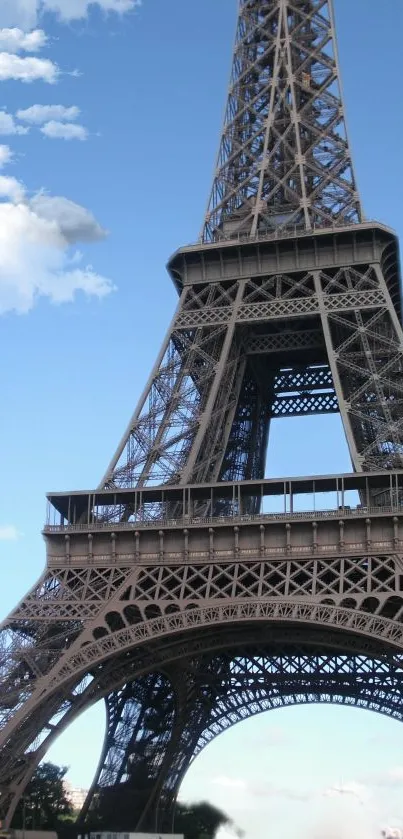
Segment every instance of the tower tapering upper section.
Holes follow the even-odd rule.
[[[241,0],[228,99],[212,191],[202,233],[202,240],[206,242],[241,236],[253,236],[277,231],[343,226],[362,221],[362,212],[356,186],[347,136],[340,88],[332,0]]]

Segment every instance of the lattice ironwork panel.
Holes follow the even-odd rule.
[[[398,468],[403,461],[400,422],[403,387],[401,383],[403,336],[380,266],[363,265],[251,278],[226,284],[219,283],[184,290],[171,332],[129,428],[105,477],[106,485],[129,486],[167,482],[183,484],[217,480],[224,475],[228,480],[258,477],[264,468],[270,418],[340,411],[355,469]],[[284,373],[285,353],[293,349],[292,361],[307,358],[299,373]],[[290,393],[280,389],[280,376],[289,375]],[[250,330],[265,329],[264,337]],[[289,320],[297,325],[290,332]],[[252,466],[251,453],[257,453]]]
[[[187,659],[169,669],[171,689],[167,688],[168,682],[153,674],[126,686],[123,690],[107,697],[108,724],[104,750],[97,777],[88,797],[83,815],[106,815],[113,829],[128,829],[129,810],[136,813],[137,829],[151,828],[156,806],[160,813],[160,830],[164,826],[187,768],[204,747],[218,735],[233,725],[256,714],[279,707],[295,704],[330,702],[364,708],[402,719],[403,659],[397,656],[360,654],[343,650],[327,650],[333,639],[324,635],[320,646],[307,636],[297,643],[281,642],[275,634],[270,645],[266,641],[248,647],[233,641],[232,648]],[[165,719],[160,710],[175,693],[175,719],[172,725],[170,713]],[[144,691],[144,685],[153,685],[152,693],[147,693],[148,704],[133,701]],[[149,723],[139,726],[139,712],[148,713]],[[150,757],[145,767],[143,756],[148,753]],[[156,748],[160,759],[154,759]]]
[[[281,331],[277,333],[264,335],[256,335],[252,334],[248,336],[245,342],[245,351],[248,355],[253,354],[261,355],[272,354],[278,354],[282,352],[297,352],[303,350],[313,350],[322,349],[324,345],[323,335],[321,330],[303,330],[290,332],[286,331]]]
[[[276,418],[325,413],[334,413],[339,411],[337,396],[334,390],[332,374],[328,366],[316,365],[302,369],[283,369],[274,377],[274,395],[271,407],[271,417]]]
[[[321,302],[322,318],[331,368],[354,465],[358,470],[385,469],[399,468],[403,462],[403,423],[401,410],[403,397],[403,339],[401,327],[394,309],[380,268],[376,266],[363,266],[361,270],[350,268],[344,268],[321,274],[316,281],[317,293]],[[344,288],[354,289],[354,293],[378,302],[370,311],[357,305],[342,313],[333,302],[345,297]]]
[[[361,211],[346,134],[340,88],[331,0],[311,0],[307,3],[295,2],[290,4],[275,0],[241,0],[229,93],[214,182],[202,235],[204,242],[241,235],[253,235],[275,229],[280,230],[350,224],[361,220]]]
[[[290,397],[282,396],[277,396],[271,409],[271,416],[274,418],[302,416],[322,414],[339,413],[338,401],[335,393],[330,394],[303,394]]]
[[[0,628],[0,809],[9,824],[16,804],[35,768],[57,736],[84,710],[107,695],[108,723],[100,771],[87,803],[102,789],[98,802],[112,815],[124,813],[126,790],[138,816],[138,828],[165,828],[181,780],[193,756],[220,731],[251,714],[284,704],[322,699],[370,708],[402,718],[403,548],[400,495],[391,478],[388,499],[377,510],[378,484],[358,488],[366,497],[366,510],[325,512],[297,519],[289,482],[290,511],[268,521],[261,515],[263,494],[250,486],[263,477],[271,418],[340,410],[355,472],[394,470],[403,466],[403,334],[389,291],[399,287],[396,241],[387,229],[363,224],[344,124],[331,0],[240,0],[232,77],[217,166],[200,246],[183,249],[183,276],[171,271],[181,295],[178,306],[143,394],[100,486],[111,490],[105,507],[92,494],[75,494],[65,518],[68,522],[41,578]],[[246,639],[262,641],[265,631],[273,642],[277,627],[295,641],[287,650],[245,650]],[[245,481],[231,496],[213,497],[213,487],[222,482]],[[306,639],[315,627],[322,644],[297,650],[295,639]],[[118,489],[138,488],[141,498],[134,511],[131,493],[120,503]],[[161,822],[150,824],[158,804]],[[145,488],[152,488],[153,499],[144,501]],[[178,494],[167,503],[169,487]]]

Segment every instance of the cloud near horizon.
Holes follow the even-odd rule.
[[[376,774],[369,778],[370,783],[375,787],[396,788],[401,788],[403,795],[403,766],[395,766],[389,768],[385,774],[381,775]]]

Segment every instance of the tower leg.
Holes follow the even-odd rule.
[[[196,659],[170,667],[166,675],[154,673],[127,685],[123,690],[114,692],[107,697],[108,723],[104,749],[96,779],[89,793],[80,817],[80,823],[86,822],[90,826],[100,820],[116,831],[170,831],[173,811],[179,787],[203,731],[208,728],[223,684],[228,682],[228,662],[220,657],[207,656],[203,661]]]

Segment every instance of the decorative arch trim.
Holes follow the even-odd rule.
[[[327,604],[309,603],[292,599],[251,600],[244,602],[236,600],[204,606],[200,606],[155,618],[143,623],[130,626],[103,637],[76,650],[62,662],[47,684],[49,692],[62,684],[76,674],[80,674],[113,655],[158,638],[166,638],[194,629],[209,628],[229,623],[256,622],[298,623],[330,627],[336,630],[357,634],[381,641],[399,650],[403,650],[403,625],[390,619],[368,613]]]
[[[115,656],[159,639],[163,639],[168,642],[166,648],[169,652],[169,639],[176,643],[180,635],[230,624],[235,625],[259,622],[263,623],[292,624],[329,628],[341,633],[354,634],[372,641],[376,640],[387,647],[403,651],[403,625],[391,619],[335,605],[275,598],[263,600],[227,600],[221,603],[215,602],[206,606],[199,605],[126,627],[90,642],[83,643],[81,647],[75,645],[63,657],[51,673],[39,681],[37,689],[15,715],[13,719],[1,732],[2,741],[9,738],[20,724],[35,712],[41,704],[66,686],[76,685],[86,673],[90,672],[98,665]]]

